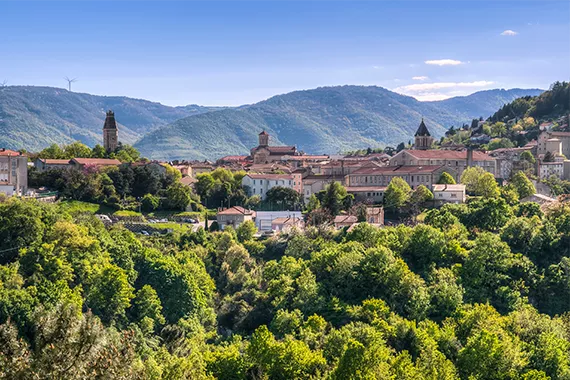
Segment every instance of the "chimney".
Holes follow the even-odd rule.
[[[473,150],[472,148],[468,148],[467,151],[467,167],[471,167],[473,164]]]

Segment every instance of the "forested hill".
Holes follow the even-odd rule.
[[[119,124],[121,141],[132,144],[143,135],[157,127],[187,116],[209,111],[218,108],[193,105],[181,107],[171,107],[145,100],[114,96],[100,96],[71,92],[61,88],[26,86],[8,86],[0,88],[0,147],[15,149],[39,150],[53,143],[63,144],[78,140],[88,145],[93,146],[102,141],[102,129],[106,110],[111,109],[115,111]]]
[[[135,145],[143,155],[158,159],[190,158],[203,159],[214,159],[229,154],[244,154],[257,144],[257,134],[264,129],[271,134],[274,144],[296,145],[300,150],[312,153],[333,153],[361,148],[393,145],[411,140],[422,116],[433,134],[439,138],[450,126],[469,122],[476,117],[487,117],[505,104],[521,96],[541,94],[542,90],[532,89],[494,90],[479,92],[469,96],[434,102],[424,102],[375,86],[338,86],[299,91],[277,96],[253,105],[190,116],[149,133]]]
[[[504,122],[510,119],[517,118],[518,119],[529,116],[539,120],[546,119],[550,119],[565,115],[570,111],[570,82],[554,82],[548,91],[536,96],[523,96],[511,102],[506,104],[488,119],[493,122],[502,121]]]

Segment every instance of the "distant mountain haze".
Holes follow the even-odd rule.
[[[296,145],[299,150],[311,153],[334,153],[361,148],[394,145],[412,140],[422,116],[433,136],[440,137],[451,126],[459,126],[481,116],[486,118],[503,105],[521,96],[541,94],[542,90],[536,89],[489,90],[462,97],[433,102],[424,102],[375,86],[338,86],[291,92],[249,106],[199,114],[184,118],[147,134],[135,145],[145,156],[157,159],[191,158],[202,159],[215,159],[225,155],[247,154],[250,148],[257,145],[257,134],[264,129],[272,136],[271,144]]]
[[[481,116],[488,117],[503,105],[521,96],[541,94],[542,90],[531,89],[491,90],[435,102],[424,102],[375,86],[348,86],[326,87],[279,95],[255,104],[232,108],[196,106],[172,107],[149,101],[124,97],[99,96],[72,92],[59,88],[27,86],[9,86],[0,88],[0,147],[37,151],[53,143],[63,144],[78,140],[90,146],[102,142],[102,128],[106,110],[111,109],[115,112],[120,131],[119,138],[122,142],[135,145],[144,156],[155,159],[215,159],[228,154],[247,154],[250,148],[257,145],[257,134],[263,129],[272,135],[271,144],[296,145],[300,150],[312,153],[333,153],[360,148],[393,145],[411,140],[422,116],[433,135],[439,138],[451,125],[458,126]]]

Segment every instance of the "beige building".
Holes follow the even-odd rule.
[[[239,206],[235,206],[218,212],[217,217],[217,222],[219,226],[222,230],[227,226],[236,227],[248,220],[253,221],[255,217],[255,211],[249,210]]]
[[[70,167],[70,160],[66,159],[45,159],[37,158],[34,163],[34,167],[40,172],[42,172],[53,169],[66,169]]]
[[[549,151],[554,154],[558,153],[563,155],[567,158],[570,158],[570,132],[543,131],[538,137],[537,153],[539,157],[544,155]]]
[[[0,151],[0,193],[4,193],[9,196],[16,195],[26,195],[28,184],[28,174],[27,157],[19,152],[2,148]]]
[[[269,146],[269,134],[263,130],[258,136],[259,140],[259,145],[256,147],[251,149],[250,153],[253,160],[254,164],[260,164],[267,163],[275,161],[281,161],[283,157],[288,156],[296,156],[297,152],[296,147],[292,146]]]
[[[459,182],[461,175],[466,168],[473,166],[478,166],[489,172],[495,176],[497,175],[496,166],[496,160],[487,154],[479,151],[465,150],[458,151],[448,150],[403,150],[391,158],[389,166],[393,167],[398,166],[431,166],[438,165],[443,166],[455,172],[455,180]]]
[[[296,186],[294,182],[298,181],[297,177],[290,174],[248,174],[242,178],[242,186],[248,188],[250,195],[259,195],[262,200],[265,199],[267,192],[274,187],[282,187],[295,189]]]
[[[371,204],[379,204],[383,202],[383,198],[387,187],[385,186],[349,186],[346,187],[347,193],[354,195],[355,201],[360,202]]]
[[[70,167],[76,169],[82,169],[86,167],[100,167],[115,166],[122,165],[120,161],[116,159],[112,159],[90,158],[74,158],[70,160]]]
[[[423,165],[419,166],[399,166],[377,167],[366,167],[356,171],[347,176],[347,183],[349,188],[360,187],[365,187],[378,188],[387,187],[392,179],[396,177],[400,177],[409,184],[412,189],[416,189],[418,185],[423,185],[429,188],[438,181],[442,173],[446,172],[455,177],[457,177],[455,170],[444,165]]]
[[[286,217],[280,217],[272,220],[271,225],[272,225],[271,230],[278,232],[286,232],[290,231],[295,228],[300,229],[304,228],[304,223],[302,218],[297,217],[293,216]]]
[[[466,199],[465,185],[461,184],[435,184],[432,188],[433,193],[434,197],[434,201],[438,203],[464,203]]]

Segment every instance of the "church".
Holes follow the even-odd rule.
[[[269,146],[269,134],[263,130],[258,136],[259,140],[259,145],[256,147],[251,149],[250,154],[253,160],[254,164],[263,164],[281,160],[285,156],[293,156],[298,155],[297,150],[295,146]]]

